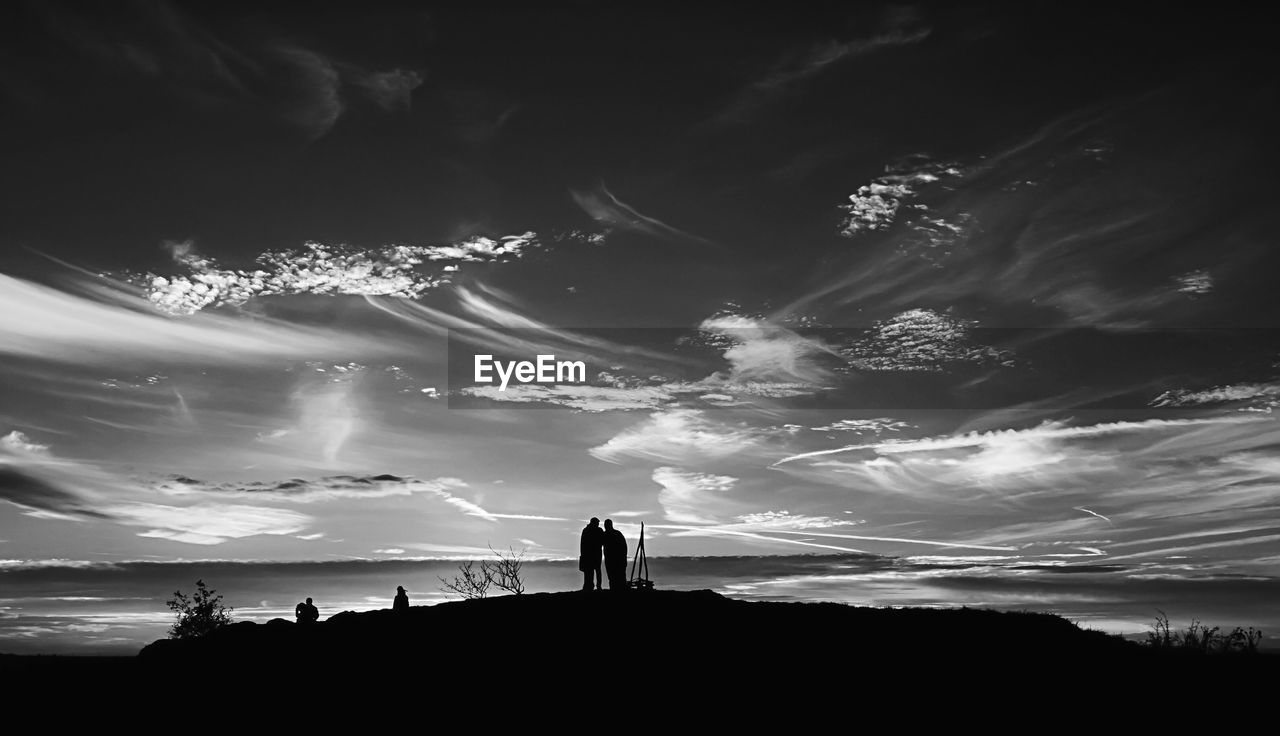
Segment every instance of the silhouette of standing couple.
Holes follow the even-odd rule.
[[[584,574],[583,591],[599,590],[602,586],[601,573],[602,558],[610,590],[623,591],[627,588],[626,574],[627,554],[627,542],[621,532],[613,527],[612,520],[606,519],[602,530],[598,517],[593,517],[583,530],[581,537],[579,570]]]

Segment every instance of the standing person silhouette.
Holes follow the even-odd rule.
[[[397,593],[393,601],[393,611],[400,612],[407,611],[409,608],[409,600],[406,591],[402,586],[397,586]]]
[[[604,523],[603,542],[604,566],[608,578],[609,590],[614,591],[625,591],[627,587],[626,581],[627,543],[623,534],[614,527],[611,519],[606,519]]]
[[[600,527],[598,518],[592,517],[589,523],[583,530],[581,535],[579,568],[584,574],[583,590],[588,591],[602,589],[601,571],[603,532]]]

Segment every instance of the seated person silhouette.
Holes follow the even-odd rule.
[[[397,586],[397,593],[393,601],[393,611],[402,612],[409,610],[409,600],[406,591],[402,586]]]
[[[298,624],[312,624],[317,622],[319,618],[318,608],[313,603],[312,598],[308,597],[304,603],[299,603],[295,608],[295,614]]]

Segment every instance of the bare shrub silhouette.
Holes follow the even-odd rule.
[[[515,595],[520,595],[526,590],[522,575],[523,560],[526,550],[515,552],[510,546],[505,553],[494,550],[491,545],[490,549],[498,559],[489,563],[489,570],[492,582],[499,589]]]
[[[465,599],[480,599],[485,598],[493,582],[488,572],[486,562],[482,560],[477,570],[474,560],[469,560],[459,566],[459,574],[450,580],[440,576],[443,591],[461,596]]]
[[[443,592],[461,596],[465,599],[484,599],[492,588],[516,595],[522,594],[526,589],[522,576],[522,569],[526,550],[516,551],[510,547],[504,552],[495,550],[490,544],[489,548],[496,558],[480,560],[477,567],[476,560],[469,560],[459,566],[459,574],[450,579],[440,577]]]

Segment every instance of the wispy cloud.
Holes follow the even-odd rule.
[[[212,363],[244,363],[266,358],[377,355],[386,349],[367,337],[338,333],[328,329],[302,326],[262,317],[247,319],[227,315],[203,314],[179,321],[156,313],[143,298],[104,279],[83,283],[84,296],[0,274],[0,353],[78,363],[90,355],[136,356],[145,355],[154,360],[195,359]]]
[[[382,109],[389,112],[410,109],[412,92],[422,85],[424,80],[423,74],[417,71],[398,68],[383,72],[374,72],[352,67],[345,70],[351,83],[364,91],[367,96]]]
[[[715,505],[719,501],[719,497],[731,488],[737,479],[733,477],[683,471],[670,467],[660,467],[654,470],[652,479],[662,487],[657,498],[668,520],[685,524],[714,524],[714,517],[708,513],[707,507]]]
[[[614,196],[602,183],[593,190],[571,190],[571,195],[575,202],[593,219],[605,228],[617,228],[638,231],[658,238],[690,240],[707,243],[706,239],[673,227],[653,217],[643,214]]]
[[[256,535],[293,535],[305,529],[312,521],[310,516],[292,511],[256,505],[223,503],[216,500],[203,500],[183,507],[149,501],[136,483],[115,476],[92,465],[55,457],[45,447],[36,453],[20,448],[16,451],[0,448],[0,498],[21,507],[26,515],[37,518],[105,522],[146,529],[137,536],[168,539],[189,544],[208,545]]]
[[[1280,383],[1244,383],[1219,386],[1201,390],[1177,389],[1164,392],[1151,401],[1154,407],[1192,407],[1215,404],[1244,403],[1253,407],[1274,407],[1280,404]]]
[[[723,125],[747,122],[752,114],[783,98],[786,93],[811,79],[839,68],[842,63],[884,50],[917,44],[927,39],[933,30],[925,24],[915,11],[909,8],[895,8],[886,13],[878,29],[870,35],[844,40],[831,39],[816,43],[802,51],[791,51],[778,61],[769,72],[755,80],[739,93],[729,105],[715,117],[715,122]]]
[[[1155,419],[1115,422],[1081,426],[1069,426],[1060,422],[1046,422],[1034,428],[1022,430],[1008,429],[937,438],[851,445],[845,447],[794,455],[775,462],[775,466],[803,459],[864,450],[870,450],[882,455],[887,455],[994,447],[1005,442],[1020,442],[1028,440],[1048,440],[1097,437],[1103,435],[1154,430],[1188,428],[1211,425],[1234,425],[1265,420],[1250,417],[1229,416],[1188,419]]]
[[[294,83],[289,90],[292,94],[283,97],[286,101],[282,106],[282,114],[313,140],[322,137],[332,129],[345,107],[340,88],[341,78],[333,63],[326,56],[298,46],[282,45],[275,48],[275,53],[288,62],[294,69]]]
[[[132,7],[124,17],[103,18],[94,12],[51,7],[42,9],[47,29],[68,48],[95,61],[97,70],[147,86],[154,92],[207,113],[212,110],[254,114],[270,122],[294,128],[311,141],[327,135],[349,107],[362,105],[384,113],[408,111],[412,92],[423,83],[422,72],[398,67],[379,71],[323,53],[299,39],[258,32],[251,37],[208,27],[169,3],[149,3]]]
[[[679,409],[663,412],[656,412],[637,425],[615,436],[603,444],[588,450],[595,458],[618,464],[625,458],[635,458],[672,464],[682,465],[701,460],[713,460],[752,450],[757,445],[758,435],[754,430],[743,427],[736,427],[715,422],[701,410]]]
[[[179,507],[152,503],[132,503],[108,506],[105,510],[108,515],[119,522],[133,526],[147,527],[137,536],[167,539],[188,544],[205,545],[220,544],[228,540],[260,535],[293,535],[305,529],[313,520],[310,516],[290,510],[247,505],[204,503]]]

